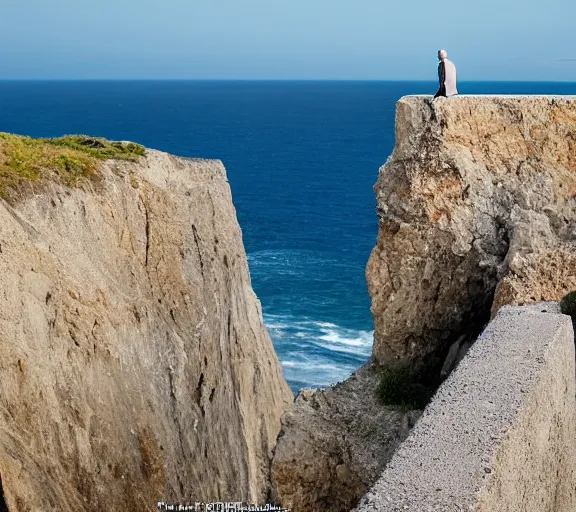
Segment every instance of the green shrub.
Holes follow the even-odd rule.
[[[398,408],[403,411],[418,409],[423,409],[427,404],[435,392],[434,388],[423,383],[419,375],[408,368],[404,367],[392,367],[382,370],[380,381],[377,391],[378,398],[383,405],[392,406]]]
[[[571,316],[573,320],[576,320],[576,291],[573,291],[564,296],[560,303],[561,313]]]

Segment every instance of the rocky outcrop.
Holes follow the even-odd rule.
[[[405,414],[379,403],[375,392],[379,382],[379,371],[371,364],[367,364],[345,382],[322,391],[302,390],[294,404],[284,415],[272,466],[274,495],[284,506],[296,511],[317,512],[350,510],[377,479],[396,448],[405,439],[420,413],[416,411]]]
[[[268,488],[270,455],[280,427],[280,416],[292,397],[262,321],[260,307],[251,287],[243,244],[223,166],[220,162],[182,159],[150,150],[138,163],[111,161],[103,163],[97,190],[67,188],[54,184],[14,205],[0,203],[0,475],[5,502],[10,511],[42,510],[77,511],[85,510],[134,511],[155,510],[155,501],[210,500],[264,500]]]
[[[378,365],[409,365],[430,379],[445,378],[465,356],[478,334],[502,305],[557,300],[576,286],[576,100],[550,97],[459,97],[433,100],[428,97],[404,97],[397,103],[396,146],[386,165],[381,168],[375,189],[379,219],[378,239],[366,271],[375,325],[374,362],[343,383],[324,391],[302,393],[284,417],[273,464],[273,483],[281,502],[300,511],[345,511],[357,502],[360,492],[374,483],[419,413],[413,412],[405,416],[380,405],[375,395],[378,379]],[[376,508],[382,509],[384,501],[375,500]]]
[[[425,97],[405,97],[398,101],[396,119],[396,146],[390,159],[380,171],[375,189],[379,219],[379,235],[366,270],[375,324],[374,358],[382,364],[408,364],[439,368],[450,346],[463,334],[474,336],[500,306],[546,300],[559,300],[566,292],[576,288],[576,100],[562,97],[462,97],[435,100]]]

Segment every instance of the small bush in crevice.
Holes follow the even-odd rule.
[[[382,370],[379,384],[377,390],[377,394],[380,401],[383,405],[395,407],[404,412],[411,410],[422,409],[426,406],[435,392],[436,387],[425,384],[419,374],[406,367],[390,367]]]
[[[571,316],[573,320],[576,320],[576,291],[573,291],[564,296],[560,303],[560,308],[562,313]]]

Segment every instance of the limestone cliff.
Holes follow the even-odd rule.
[[[56,183],[13,204],[0,202],[0,479],[9,512],[33,510],[82,511],[154,511],[156,500],[264,499],[268,486],[270,457],[280,425],[280,415],[292,398],[262,320],[259,303],[252,291],[245,253],[224,169],[220,162],[177,158],[151,150],[137,162],[105,161],[101,166],[98,187],[67,188]]]
[[[443,359],[450,344],[463,333],[474,334],[501,305],[560,299],[568,291],[576,288],[576,99],[557,97],[462,97],[434,100],[424,97],[405,97],[398,101],[396,119],[396,146],[392,156],[381,170],[375,188],[379,221],[378,241],[369,261],[366,272],[375,324],[374,357],[384,364],[400,362],[431,366]]]
[[[457,360],[500,305],[559,299],[576,285],[576,99],[545,97],[461,97],[433,100],[428,97],[404,97],[397,103],[396,146],[390,160],[381,168],[375,189],[379,219],[378,240],[366,270],[375,324],[373,360],[386,365],[405,364],[429,370],[438,378],[443,362],[452,361],[441,370],[444,375]],[[377,365],[370,364],[344,383],[327,390],[302,394],[285,414],[273,464],[274,487],[281,500],[299,511],[347,511],[376,479],[407,432],[418,413],[401,415],[378,403],[375,393],[378,382]]]

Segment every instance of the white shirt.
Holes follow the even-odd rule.
[[[445,57],[444,61],[445,72],[445,76],[444,85],[445,83],[446,96],[452,96],[458,94],[457,87],[456,68],[453,62],[446,58]]]

